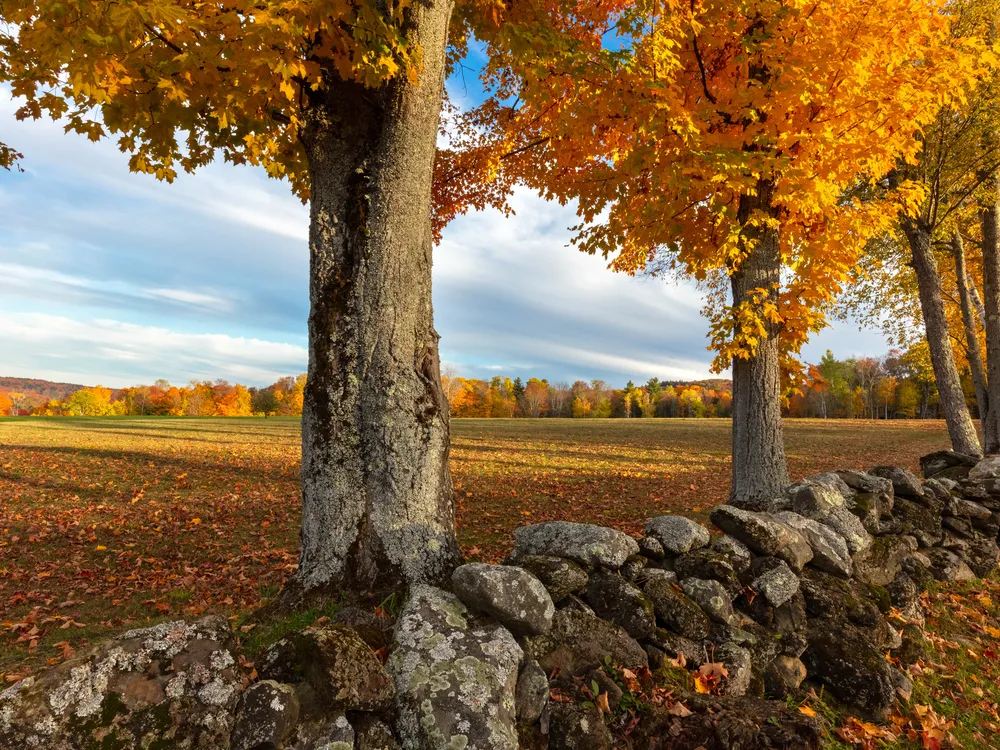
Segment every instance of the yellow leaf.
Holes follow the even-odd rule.
[[[807,716],[814,717],[817,715],[815,710],[808,706],[803,705],[798,707],[799,712]]]
[[[108,548],[107,547],[103,545],[97,545],[95,549],[97,551],[104,551]]]

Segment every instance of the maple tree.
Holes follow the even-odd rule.
[[[448,415],[438,376],[437,336],[432,324],[430,186],[444,79],[451,0],[415,3],[227,0],[218,4],[171,0],[124,4],[100,0],[12,0],[3,4],[0,79],[20,99],[19,118],[49,116],[65,121],[67,129],[95,140],[110,135],[130,157],[129,168],[171,181],[180,169],[191,171],[221,155],[229,162],[263,166],[271,176],[287,179],[296,193],[310,201],[310,368],[303,400],[303,491],[302,558],[296,582],[287,592],[388,588],[402,582],[442,579],[459,559],[448,463]]]
[[[590,34],[570,49],[552,41],[539,17],[530,60],[496,42],[484,74],[494,96],[466,117],[453,139],[453,151],[438,158],[439,214],[445,219],[469,207],[500,206],[514,183],[524,182],[559,200],[576,199],[582,223],[575,241],[584,251],[604,254],[615,270],[631,273],[678,269],[708,284],[716,368],[732,366],[734,383],[733,501],[769,500],[787,480],[780,419],[781,371],[795,369],[794,355],[810,333],[824,325],[824,312],[850,275],[868,238],[889,228],[900,209],[918,196],[908,185],[884,200],[861,200],[901,159],[913,159],[920,145],[914,136],[973,75],[980,46],[953,38],[943,1],[899,0],[880,4],[755,0],[720,2],[637,3],[604,24],[593,20]]]

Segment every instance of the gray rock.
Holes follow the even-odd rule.
[[[751,653],[746,649],[733,643],[725,643],[715,650],[715,659],[724,664],[728,674],[722,682],[720,688],[721,694],[729,696],[742,696],[746,694],[753,676]]]
[[[610,573],[596,573],[591,575],[585,599],[597,615],[623,628],[634,638],[640,639],[650,634],[656,626],[654,608],[650,599],[641,590],[618,575]]]
[[[171,748],[228,748],[242,685],[236,667],[233,636],[224,617],[207,617],[194,622],[175,621],[130,631],[57,665],[36,672],[0,693],[0,748],[69,750],[94,747],[141,748],[152,742],[169,741]]]
[[[230,741],[231,750],[261,750],[265,748],[280,748],[295,730],[298,721],[300,705],[294,687],[269,680],[264,680],[251,685],[243,694],[240,700],[235,724]]]
[[[845,539],[830,527],[792,512],[787,511],[774,514],[777,519],[790,526],[804,536],[813,551],[813,557],[809,564],[823,571],[849,578],[853,572],[853,565]]]
[[[802,661],[798,658],[781,654],[775,657],[766,670],[764,674],[765,689],[767,694],[777,698],[783,698],[799,688],[807,676],[808,672]]]
[[[655,568],[649,568],[647,567],[637,579],[636,583],[644,588],[647,582],[652,581],[662,581],[668,583],[675,584],[679,581],[676,572]]]
[[[681,586],[685,594],[693,601],[713,620],[720,623],[733,624],[739,619],[734,616],[730,594],[722,584],[717,581],[709,579],[687,578],[681,581]]]
[[[994,455],[981,459],[970,471],[967,478],[972,481],[979,481],[1000,478],[1000,456]]]
[[[522,667],[516,684],[515,703],[517,720],[523,724],[532,724],[539,719],[548,702],[550,691],[548,677],[536,660],[529,658]]]
[[[552,703],[548,746],[549,750],[610,750],[612,746],[612,737],[604,722],[603,714],[593,705],[587,707],[574,703]]]
[[[394,687],[392,679],[372,650],[353,629],[340,625],[320,625],[292,633],[274,644],[266,651],[259,670],[262,678],[287,683],[308,683],[321,703],[326,706],[349,711],[380,711],[393,705]]]
[[[913,473],[901,467],[895,466],[875,466],[870,470],[869,474],[887,479],[892,483],[894,496],[915,497],[921,497],[923,493],[920,481]]]
[[[275,747],[287,750],[354,750],[357,737],[354,728],[343,711],[337,710],[329,710],[309,722],[300,724],[292,743]],[[374,746],[391,750],[398,750],[398,745],[389,734],[390,743]],[[262,746],[257,746],[252,750],[262,750]],[[359,749],[364,746],[359,743]]]
[[[846,502],[843,494],[827,485],[819,484],[803,484],[798,490],[792,500],[792,510],[801,515],[808,517],[825,516],[838,508],[843,508]]]
[[[941,472],[954,467],[966,467],[971,469],[979,462],[978,458],[948,450],[931,453],[920,458],[921,470],[925,478],[930,479]]]
[[[995,571],[1000,560],[1000,551],[994,538],[976,537],[968,541],[966,550],[960,555],[976,576],[982,578],[989,576]]]
[[[752,554],[749,548],[744,544],[728,534],[723,534],[716,537],[712,544],[712,549],[725,556],[729,563],[738,574],[742,573],[748,569],[752,561]]]
[[[761,593],[772,606],[779,607],[789,601],[800,590],[800,580],[783,561],[781,564],[772,567],[754,579],[752,586],[756,590]]]
[[[620,570],[621,576],[627,580],[633,582],[640,578],[643,572],[647,566],[649,561],[644,555],[631,555]]]
[[[857,493],[876,494],[884,494],[891,500],[894,496],[892,482],[888,479],[863,472],[854,470],[838,470],[836,473],[847,486]]]
[[[812,559],[813,552],[805,538],[797,531],[768,515],[741,510],[727,505],[719,505],[711,512],[711,520],[722,530],[746,545],[755,552],[762,555],[776,556],[784,560],[795,570],[799,570]]]
[[[634,670],[648,664],[646,654],[640,645],[621,628],[605,620],[578,610],[566,608],[558,610],[554,617],[552,627],[548,633],[526,639],[525,646],[529,655],[537,660],[547,674],[557,669],[562,676],[578,676],[586,674],[589,670],[603,665],[606,657],[610,657],[614,664]]]
[[[664,547],[657,539],[647,536],[643,536],[639,541],[640,554],[650,559],[656,560],[660,560],[664,558],[666,554]]]
[[[854,556],[868,548],[874,540],[858,518],[845,508],[838,508],[822,518],[813,519],[827,526],[833,530],[844,539],[850,553]]]
[[[388,666],[396,685],[397,729],[402,747],[408,750],[457,747],[475,748],[481,750],[514,750],[518,749],[514,697],[522,650],[507,630],[487,619],[473,614],[452,594],[428,585],[413,586],[397,623],[395,634],[397,646],[390,656]]]
[[[586,588],[588,579],[587,573],[580,565],[560,557],[526,555],[518,559],[517,565],[523,568],[539,579],[546,588],[554,602],[558,602],[571,594],[578,593]]]
[[[550,626],[555,609],[552,599],[542,582],[521,567],[473,563],[457,567],[452,576],[453,593],[470,609],[489,615],[517,636],[535,635],[545,632]]]
[[[943,515],[980,520],[985,520],[990,518],[992,514],[990,510],[977,503],[949,493],[944,500]]]
[[[697,640],[705,638],[709,631],[710,619],[698,604],[677,589],[675,585],[663,579],[650,579],[645,583],[644,590],[653,603],[656,614],[669,629],[685,637]]]
[[[707,662],[708,658],[705,647],[700,642],[686,638],[671,631],[658,627],[647,640],[674,660],[683,656],[687,663],[688,667],[696,667]]]
[[[931,572],[936,580],[947,582],[970,580],[976,579],[975,574],[963,560],[952,552],[942,547],[938,547],[928,550],[927,555],[931,561]]]
[[[645,530],[646,535],[657,539],[662,545],[666,553],[675,555],[685,553],[708,545],[711,538],[709,531],[701,525],[685,517],[673,515],[666,515],[653,518],[646,523]]]
[[[717,581],[724,586],[729,595],[730,600],[735,599],[743,588],[738,575],[726,556],[712,549],[701,549],[678,557],[674,560],[674,569],[679,579],[692,578],[697,578]]]
[[[917,545],[912,537],[891,535],[877,538],[867,549],[855,556],[855,577],[863,583],[870,585],[883,586],[894,580],[901,573],[903,560],[916,551]]]
[[[628,557],[640,551],[636,540],[620,531],[601,526],[560,521],[552,521],[518,528],[515,532],[514,548],[511,554],[512,561],[516,563],[519,558],[525,555],[552,555],[572,560],[587,567],[600,566],[617,570]]]

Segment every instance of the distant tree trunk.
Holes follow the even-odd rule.
[[[947,425],[953,449],[958,452],[974,455],[982,455],[978,437],[967,407],[955,362],[942,300],[940,280],[931,244],[930,232],[922,220],[903,216],[902,227],[910,246],[932,363],[941,405]]]
[[[335,592],[343,588],[359,592],[381,591],[416,582],[444,580],[461,558],[455,536],[453,498],[449,467],[449,413],[441,383],[437,335],[432,322],[431,281],[432,246],[430,197],[433,161],[439,124],[450,0],[432,0],[411,5],[409,34],[423,54],[418,85],[408,83],[405,76],[373,90],[352,82],[336,82],[310,95],[301,136],[311,177],[309,363],[303,410],[301,562],[291,594]]]
[[[952,234],[951,246],[955,261],[957,285],[966,341],[967,356],[974,386],[980,418],[984,428],[986,449],[989,453],[989,446],[995,444],[998,438],[994,428],[994,420],[988,419],[989,409],[989,399],[979,338],[978,328],[970,293],[970,284],[967,272],[964,245],[960,234],[956,231]]]
[[[994,172],[984,184],[989,188],[989,197],[981,203],[979,212],[982,232],[982,244],[986,346],[988,398],[993,406],[984,419],[984,431],[986,435],[986,452],[990,454],[1000,453],[1000,172]]]
[[[732,366],[733,380],[732,485],[729,501],[740,506],[776,498],[788,482],[781,416],[781,382],[778,325],[766,321],[766,337],[758,343],[756,354],[748,359],[734,358]],[[767,289],[772,299],[776,301],[780,282],[780,254],[778,229],[771,227],[748,226],[749,219],[757,210],[773,217],[774,213],[771,203],[773,184],[761,179],[756,196],[741,195],[738,212],[745,242],[755,243],[753,249],[731,276],[733,303],[737,304],[746,299],[748,291],[761,288]]]

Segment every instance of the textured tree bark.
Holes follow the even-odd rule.
[[[983,302],[985,318],[988,397],[995,406],[988,412],[984,421],[985,451],[990,454],[1000,453],[1000,173],[995,173],[984,183],[989,190],[989,197],[982,201],[979,211],[983,243],[982,247],[984,287]]]
[[[903,216],[902,227],[910,246],[914,269],[917,277],[921,306],[931,358],[942,409],[947,425],[953,449],[958,452],[973,455],[981,455],[981,449],[976,431],[966,404],[955,362],[942,300],[940,280],[931,244],[930,232],[921,220]]]
[[[979,413],[984,430],[986,451],[990,453],[990,446],[996,444],[999,438],[995,426],[995,421],[989,418],[989,397],[979,337],[976,315],[974,311],[970,291],[970,284],[967,272],[964,245],[960,234],[956,231],[952,234],[951,246],[955,261],[957,285],[966,341],[967,356],[975,389]]]
[[[454,531],[454,510],[449,465],[449,415],[439,373],[438,336],[433,326],[431,291],[432,244],[430,202],[432,171],[441,108],[447,28],[452,5],[448,0],[433,0],[412,5],[409,33],[423,51],[423,66],[418,85],[396,80],[377,90],[342,81],[312,95],[301,138],[308,159],[311,179],[309,365],[303,412],[301,561],[294,589],[300,593],[377,592],[417,582],[443,581],[461,558]]]
[[[781,380],[778,326],[767,321],[765,338],[759,342],[755,355],[747,359],[735,358],[732,366],[733,380],[732,485],[729,502],[749,508],[777,497],[788,482],[781,416]],[[745,260],[731,275],[733,302],[737,304],[745,299],[750,290],[767,288],[772,299],[777,301],[780,278],[780,256],[778,229],[748,226],[747,222],[755,211],[762,211],[768,215],[774,215],[771,200],[774,185],[762,179],[756,196],[741,196],[737,217],[744,227],[743,236],[745,242],[755,243]]]

